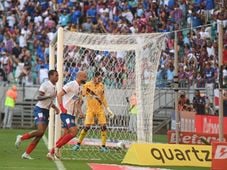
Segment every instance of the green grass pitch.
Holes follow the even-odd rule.
[[[12,129],[8,130],[0,129],[0,169],[3,170],[56,170],[57,168],[54,162],[46,159],[46,155],[48,151],[46,145],[45,145],[43,140],[41,140],[39,144],[36,149],[35,149],[31,155],[31,156],[36,159],[32,160],[25,160],[21,159],[21,155],[25,150],[26,147],[30,141],[31,140],[25,141],[21,144],[21,147],[17,150],[14,145],[17,133],[18,134],[22,134],[30,130]],[[98,163],[117,164],[121,164],[119,160],[115,161],[112,159],[110,160],[92,160],[94,161],[88,160],[62,160],[62,162],[67,170],[90,170],[88,163],[94,162]],[[211,168],[183,167],[161,167],[164,168],[175,170],[208,170]],[[155,142],[159,142],[166,143],[167,140],[165,135],[156,135],[155,134],[154,139]],[[97,156],[98,158],[98,153]]]

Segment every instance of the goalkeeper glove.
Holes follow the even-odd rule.
[[[113,119],[115,115],[110,109],[109,107],[106,108],[107,112],[107,116],[108,115],[110,119]]]
[[[63,104],[60,104],[60,108],[62,113],[67,113],[67,111],[64,107]]]

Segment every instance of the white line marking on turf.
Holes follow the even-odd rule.
[[[60,160],[55,160],[54,162],[56,165],[58,170],[66,170],[66,169],[63,164]],[[45,144],[48,149],[48,141],[46,136],[44,134],[43,139]]]

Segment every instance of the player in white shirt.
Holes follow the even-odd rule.
[[[62,90],[58,93],[57,98],[61,111],[61,115],[60,115],[64,130],[64,133],[62,137],[60,137],[56,143],[55,147],[52,148],[47,155],[47,159],[54,160],[56,155],[57,158],[61,157],[58,153],[59,148],[60,148],[67,143],[73,138],[76,136],[78,129],[77,131],[77,126],[75,122],[76,117],[82,117],[82,112],[81,108],[82,102],[82,96],[80,88],[81,85],[85,84],[85,83],[87,79],[87,73],[83,71],[81,71],[77,73],[76,80],[68,82],[68,83],[63,86]]]
[[[28,139],[33,138],[33,139],[27,148],[25,153],[22,156],[23,159],[31,159],[30,154],[35,148],[44,134],[48,125],[49,121],[49,110],[51,106],[54,110],[55,110],[57,115],[61,111],[55,106],[53,102],[56,97],[57,93],[56,88],[55,86],[58,80],[58,72],[55,70],[50,70],[48,73],[48,78],[49,80],[40,85],[39,92],[38,98],[37,96],[38,101],[34,109],[34,115],[35,123],[38,129],[24,134],[22,135],[18,135],[15,144],[15,145],[18,149],[21,143],[21,142]]]

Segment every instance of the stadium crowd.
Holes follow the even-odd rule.
[[[48,68],[49,44],[59,26],[71,31],[75,31],[93,33],[112,33],[116,34],[164,32],[171,32],[175,30],[181,30],[177,32],[178,39],[179,73],[179,81],[180,87],[213,87],[217,79],[218,67],[218,60],[217,23],[222,22],[224,26],[224,34],[223,38],[225,47],[223,52],[224,62],[227,63],[227,12],[225,7],[218,0],[99,0],[97,1],[89,0],[8,0],[4,1],[0,0],[0,83],[5,82],[11,82],[28,85],[41,84],[47,77]],[[96,65],[102,65],[109,75],[105,83],[110,87],[123,87],[126,79],[129,79],[133,71],[125,60],[123,54],[112,54],[110,55],[105,52],[100,52],[98,56],[89,56],[89,51],[85,51],[85,56],[78,62],[67,61],[65,71],[67,81],[75,76],[78,71],[89,67],[90,75]],[[158,70],[157,79],[157,87],[167,87],[173,82],[174,72],[174,33],[169,33],[166,41],[167,49],[162,53]],[[149,65],[144,64],[144,78],[149,77]],[[109,59],[104,56],[111,56]],[[85,58],[89,58],[85,62]]]

